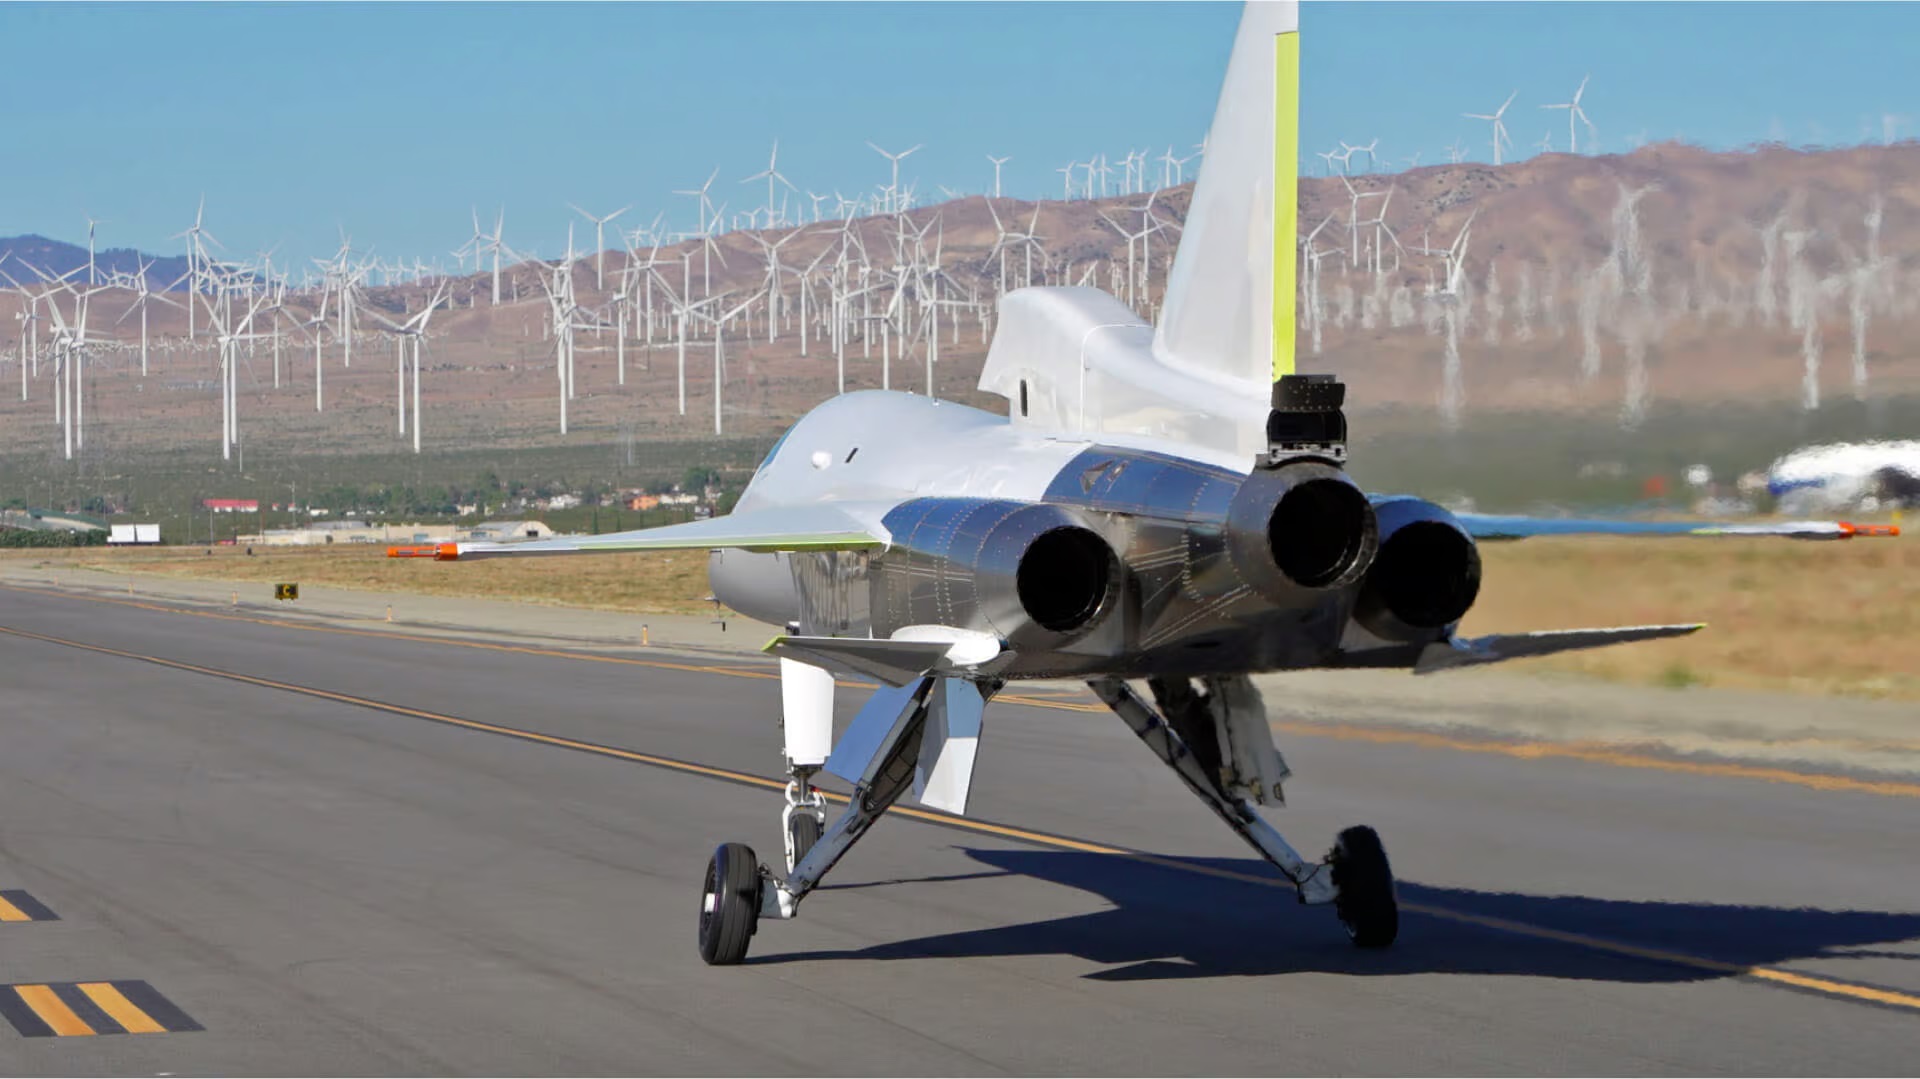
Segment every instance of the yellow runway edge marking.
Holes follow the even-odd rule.
[[[1460,738],[1423,731],[1347,725],[1280,723],[1277,729],[1299,736],[1381,744],[1402,744],[1524,759],[1562,759],[1620,767],[1723,778],[1749,779],[1800,786],[1816,790],[1920,799],[1920,783],[1872,780],[1754,765],[1676,759],[1600,746],[1590,743],[1513,742]],[[280,619],[247,616],[1,584],[0,588],[71,600],[125,606],[162,613],[248,623],[302,631],[393,640],[599,663],[777,681],[778,674],[715,664],[679,663],[396,632],[316,625]],[[1103,714],[1107,709],[1099,703],[1008,693],[995,700],[1050,710]],[[871,688],[866,683],[836,682],[844,688]]]
[[[387,703],[379,701],[0,626],[1,633],[360,707],[533,742],[771,790],[785,790],[785,781],[696,763]],[[1920,995],[1854,984],[1768,967],[1739,964],[1423,904],[1402,903],[1402,910],[1442,920],[1496,930],[1519,936],[1574,945],[1621,956],[1651,960],[1721,975],[1742,976],[1846,999],[1920,1011]],[[1241,873],[1124,848],[910,807],[896,807],[889,811],[913,820],[1065,850],[1116,856],[1175,870],[1276,888],[1289,886],[1277,878]],[[821,792],[830,803],[845,804],[847,797],[833,792]]]
[[[59,1036],[81,1036],[92,1035],[97,1032],[81,1019],[54,992],[48,985],[17,985],[13,991]]]

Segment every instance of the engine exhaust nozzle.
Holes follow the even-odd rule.
[[[1243,482],[1229,506],[1226,531],[1230,555],[1235,568],[1252,587],[1275,603],[1289,602],[1310,594],[1351,586],[1363,577],[1378,551],[1378,531],[1373,509],[1365,495],[1340,468],[1320,460],[1296,460],[1271,469],[1258,469]]]

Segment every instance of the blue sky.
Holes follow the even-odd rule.
[[[1132,147],[1187,152],[1205,133],[1238,14],[1237,4],[57,4],[0,4],[0,97],[10,108],[0,139],[0,235],[30,232],[83,241],[86,213],[102,219],[100,244],[171,253],[204,192],[208,227],[236,257],[279,243],[283,259],[330,253],[343,226],[360,248],[398,257],[444,258],[468,236],[468,206],[506,207],[509,245],[548,254],[564,247],[569,200],[601,213],[632,202],[628,227],[666,210],[670,226],[692,227],[692,200],[671,195],[720,169],[713,196],[738,210],[765,202],[765,184],[742,184],[779,138],[781,171],[802,189],[851,193],[887,182],[887,165],[864,140],[895,150],[925,143],[902,167],[924,198],[990,186],[989,153],[1013,156],[1005,171],[1008,195],[1057,195],[1061,163],[1103,151],[1115,160]],[[1508,127],[1523,155],[1551,128],[1564,149],[1565,113],[1544,111],[1591,72],[1585,103],[1606,151],[1674,136],[1721,147],[1780,137],[1796,144],[1877,141],[1885,112],[1907,117],[1900,134],[1920,133],[1920,4],[1478,4],[1314,3],[1303,9],[1303,151],[1379,138],[1382,164],[1441,161],[1456,138],[1476,160],[1489,158],[1487,125],[1458,114],[1493,110],[1513,90]]]

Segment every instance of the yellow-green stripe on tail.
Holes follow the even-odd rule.
[[[1299,98],[1299,33],[1295,31],[1275,35],[1275,120],[1273,184],[1272,341],[1273,380],[1295,372],[1296,259]]]

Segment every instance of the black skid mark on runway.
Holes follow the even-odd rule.
[[[1110,909],[1042,921],[892,942],[852,951],[768,954],[751,961],[774,963],[837,959],[874,960],[1042,955],[1071,955],[1106,967],[1086,978],[1125,981],[1320,972],[1365,975],[1436,973],[1525,976],[1638,983],[1689,982],[1734,976],[1738,971],[1628,954],[1465,922],[1449,915],[1505,920],[1535,930],[1574,934],[1640,949],[1667,951],[1741,968],[1852,954],[1847,948],[1920,939],[1920,913],[1773,908],[1692,903],[1630,902],[1575,896],[1539,896],[1397,883],[1404,918],[1399,942],[1385,950],[1354,949],[1328,908],[1299,906],[1289,890],[1158,866],[1123,856],[1042,850],[966,848],[969,857],[1000,870],[1093,893],[1113,904]],[[1267,879],[1275,875],[1264,862],[1249,859],[1181,859],[1205,869]]]

